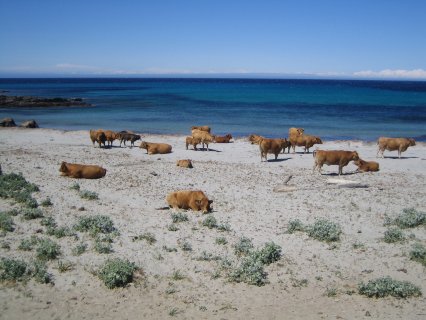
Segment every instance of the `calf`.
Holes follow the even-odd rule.
[[[298,146],[303,146],[304,148],[304,153],[308,152],[309,154],[309,148],[316,144],[322,144],[322,140],[318,137],[309,135],[299,135],[301,136],[293,137],[292,143],[291,141],[290,143],[293,150],[293,153],[295,153],[295,147]]]
[[[379,171],[379,163],[372,161],[368,162],[361,159],[353,161],[355,162],[353,163],[358,166],[357,172],[375,172]]]
[[[68,176],[74,178],[81,179],[79,178],[88,179],[96,179],[104,177],[106,173],[106,169],[96,165],[89,165],[75,164],[63,162],[62,163],[59,170],[63,176]]]
[[[101,149],[103,143],[104,148],[105,146],[106,136],[102,129],[100,129],[98,130],[90,130],[90,138],[93,144],[94,147],[96,141]]]
[[[315,159],[315,163],[313,169],[313,173],[318,166],[318,170],[321,174],[321,171],[323,164],[332,165],[338,165],[339,167],[338,171],[339,177],[342,173],[342,168],[347,165],[351,161],[355,161],[359,159],[359,155],[356,151],[352,151],[332,150],[328,151],[324,150],[317,150],[312,153]]]
[[[185,191],[180,191],[172,192],[166,196],[166,201],[170,207],[176,210],[179,209],[191,209],[194,211],[202,211],[203,213],[207,213],[211,211],[211,207],[210,206],[213,201],[208,199],[205,194],[201,191],[197,190],[198,191],[183,190]]]
[[[163,143],[154,143],[142,141],[139,147],[147,150],[147,154],[151,154],[149,155],[156,154],[164,154],[171,153],[172,147],[171,145]]]
[[[183,160],[178,160],[176,164],[178,166],[185,168],[193,168],[192,161],[190,159],[187,159]]]
[[[214,136],[214,142],[219,143],[229,143],[232,138],[232,135],[230,134],[228,134],[224,136]]]
[[[381,153],[381,157],[384,158],[384,152],[385,150],[392,151],[398,150],[398,157],[401,158],[401,153],[407,150],[409,146],[415,146],[416,144],[414,139],[410,138],[394,138],[380,137],[378,140],[377,145],[378,143],[378,148],[377,157],[379,157],[379,153]]]
[[[136,134],[130,133],[126,131],[120,131],[118,134],[118,136],[120,140],[120,148],[123,142],[124,142],[124,146],[126,146],[126,141],[130,141],[131,142],[131,146],[134,146],[135,141],[142,139],[141,138],[141,136]]]
[[[197,144],[200,144],[201,143],[201,139],[192,137],[193,136],[189,136],[187,137],[186,138],[186,150],[188,150],[188,146],[191,145],[193,145],[194,150],[197,150]]]
[[[266,162],[267,160],[267,154],[270,153],[275,155],[275,160],[277,160],[278,155],[284,147],[286,144],[287,140],[285,139],[267,139],[265,138],[260,140],[259,145],[260,152],[261,156],[261,162],[264,157]]]

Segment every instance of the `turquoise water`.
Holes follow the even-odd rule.
[[[43,97],[78,97],[92,103],[92,107],[23,108],[15,109],[0,108],[0,118],[13,117],[18,122],[34,118],[42,127],[71,130],[97,128],[117,130],[132,130],[144,133],[188,134],[191,125],[210,125],[216,134],[230,133],[235,136],[246,136],[252,133],[273,137],[287,136],[289,127],[303,127],[307,133],[318,135],[325,139],[351,139],[374,140],[379,136],[409,136],[426,141],[426,82],[307,80],[215,79],[0,79],[0,90],[7,90],[7,95],[27,95]]]

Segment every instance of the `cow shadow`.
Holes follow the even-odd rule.
[[[279,159],[268,159],[267,162],[283,162],[291,159],[293,158],[283,158]]]
[[[360,173],[361,172],[353,171],[351,172],[342,173],[340,176],[344,176],[353,175]],[[327,176],[339,176],[338,173],[322,173],[322,175]]]
[[[222,151],[210,148],[207,150],[207,148],[196,148],[198,149],[193,151],[209,151],[218,152],[222,152]]]
[[[416,159],[420,157],[414,157],[416,156],[411,157],[407,157],[409,156],[405,157],[401,156],[401,158],[400,158],[397,156],[385,156],[384,159],[402,159],[400,160],[405,159]]]

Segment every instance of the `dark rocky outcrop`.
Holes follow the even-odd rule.
[[[27,120],[29,121],[25,121],[20,124],[20,127],[29,128],[39,128],[39,127],[36,121],[34,120]]]
[[[0,127],[16,127],[16,124],[12,118],[2,118],[4,119],[0,120]]]
[[[91,106],[91,104],[85,102],[80,98],[74,98],[70,99],[62,98],[41,98],[29,96],[12,96],[0,95],[0,106],[3,107],[45,107],[68,106]]]

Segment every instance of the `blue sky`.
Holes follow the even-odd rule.
[[[137,1],[119,0],[53,0],[0,0],[0,77],[18,76],[138,76],[149,75],[216,76],[226,74],[246,76],[255,75],[262,76],[370,78],[426,79],[426,1],[420,0],[322,0],[264,1],[234,0],[166,0]]]

